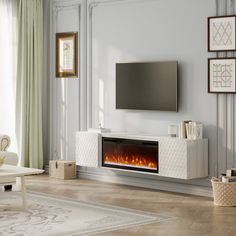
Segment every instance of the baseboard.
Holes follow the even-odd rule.
[[[181,193],[209,197],[213,197],[212,191],[211,187],[207,186],[201,186],[197,185],[180,183],[176,182],[171,182],[162,180],[158,180],[149,178],[144,178],[136,176],[128,176],[124,174],[121,174],[117,172],[100,170],[96,170],[89,168],[84,168],[78,167],[77,173],[79,178],[81,178],[99,181],[125,185],[139,187],[152,189],[165,191]],[[45,168],[45,173],[49,173],[49,165],[45,165],[44,170]]]
[[[88,168],[78,168],[78,177],[88,179],[106,182],[126,185],[138,187],[148,188],[158,190],[174,192],[202,196],[211,197],[213,196],[211,187],[207,186],[200,186],[188,184],[179,183],[175,182],[170,182],[166,181],[147,178],[145,178],[134,176],[127,176],[123,174],[116,173],[107,171],[97,171],[91,170]]]
[[[45,174],[49,174],[49,165],[46,165],[44,166]]]

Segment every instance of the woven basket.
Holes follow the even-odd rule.
[[[213,180],[211,180],[213,189],[214,203],[215,205],[222,206],[236,206],[236,182],[228,183],[224,183],[219,181]]]

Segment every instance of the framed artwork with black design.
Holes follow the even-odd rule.
[[[209,58],[208,61],[208,92],[211,93],[236,93],[236,83],[235,79],[236,71],[236,58]]]
[[[224,16],[208,17],[208,51],[210,52],[225,51],[236,51],[236,18],[235,14],[230,16]]]

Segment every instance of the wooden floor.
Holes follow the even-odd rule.
[[[167,214],[176,217],[175,219],[128,229],[115,231],[97,235],[114,236],[150,236],[154,235],[159,236],[193,236],[197,235],[206,236],[232,236],[236,235],[236,208],[228,207],[218,207],[214,206],[211,198],[201,197],[157,191],[147,189],[125,186],[82,179],[72,180],[60,180],[52,179],[45,175],[43,176],[31,177],[27,178],[27,185],[30,190],[36,191],[83,200],[91,201],[119,206],[161,214]]]

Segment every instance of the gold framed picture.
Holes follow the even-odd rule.
[[[61,33],[56,33],[56,77],[59,78],[78,77],[78,32],[65,32]]]

